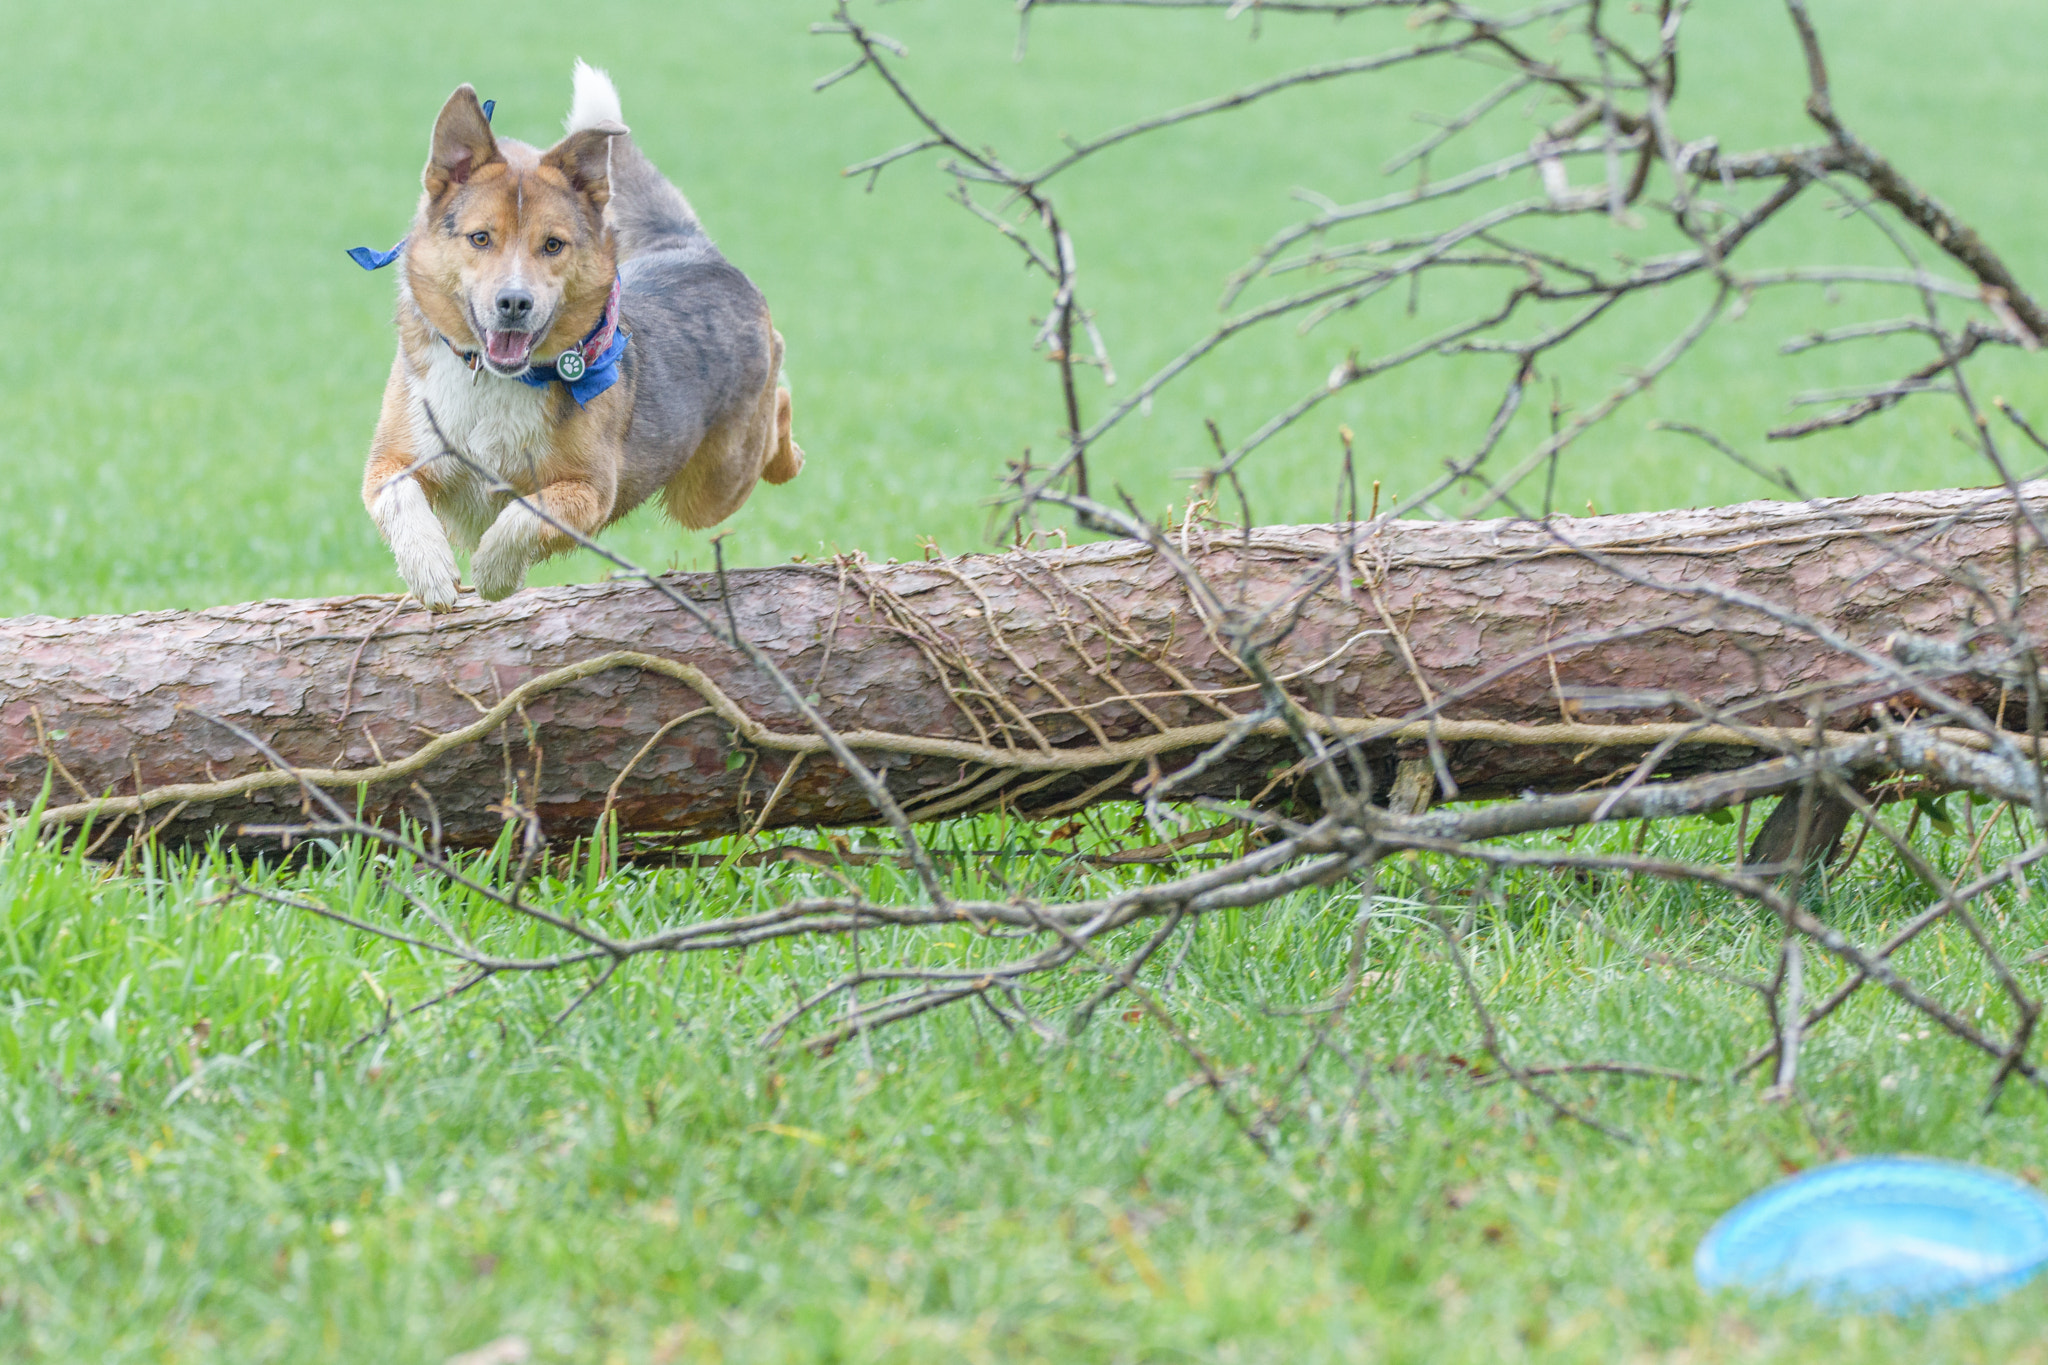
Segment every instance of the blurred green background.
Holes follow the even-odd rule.
[[[689,195],[723,249],[764,288],[787,340],[807,469],[796,484],[761,491],[730,524],[729,559],[758,564],[833,548],[912,556],[925,535],[952,551],[981,548],[1005,460],[1059,448],[1055,371],[1029,344],[1047,292],[996,234],[952,204],[929,158],[894,167],[871,194],[839,170],[915,135],[905,114],[867,73],[815,95],[810,83],[848,58],[845,39],[808,34],[823,0],[557,6],[8,4],[0,112],[12,133],[0,283],[15,312],[0,411],[0,612],[75,614],[398,588],[389,558],[357,500],[358,473],[389,361],[392,280],[353,268],[344,247],[390,244],[408,223],[430,121],[449,89],[465,79],[497,102],[501,131],[544,142],[558,130],[575,55],[612,70],[637,137]],[[1214,324],[1222,280],[1262,241],[1306,212],[1297,187],[1345,202],[1386,191],[1381,162],[1425,132],[1417,112],[1452,113],[1497,72],[1439,66],[1319,87],[1117,149],[1056,186],[1079,245],[1083,284],[1121,372],[1115,390],[1084,374],[1090,416]],[[1074,137],[1287,69],[1401,39],[1399,24],[1224,20],[1219,12],[1043,11],[1018,62],[1013,4],[925,1],[862,11],[910,46],[903,73],[962,132],[1029,166]],[[1976,224],[2027,281],[2047,280],[2039,129],[2048,113],[2048,24],[2029,0],[1987,0],[1953,11],[1898,0],[1819,0],[1842,112],[1865,137]],[[1558,504],[1618,510],[1758,497],[1763,483],[1646,424],[1658,415],[1708,422],[1753,452],[1794,390],[1890,378],[1917,352],[1881,344],[1780,359],[1777,344],[1807,327],[1910,310],[1913,300],[1799,290],[1764,297],[1564,465]],[[1416,320],[1395,297],[1298,337],[1288,325],[1223,351],[1105,445],[1095,467],[1153,512],[1186,496],[1181,472],[1208,457],[1207,417],[1238,439],[1352,351],[1384,350],[1464,299],[1433,292]],[[1501,363],[1431,361],[1330,402],[1248,465],[1254,514],[1267,522],[1329,516],[1342,422],[1358,431],[1361,472],[1400,493],[1470,446],[1497,400]],[[1696,5],[1677,115],[1683,133],[1740,148],[1811,138],[1785,18],[1768,0]],[[1954,407],[1928,398],[1849,433],[1763,453],[1825,492],[1984,482],[1989,475],[1952,437]],[[1568,406],[1588,405],[1683,326],[1705,297],[1693,288],[1629,311],[1552,372]],[[1839,222],[1817,193],[1764,242],[1753,261],[1896,260],[1861,224]],[[708,543],[643,511],[612,533],[619,548],[653,565],[707,566]],[[2037,358],[1992,356],[1982,383],[2026,406],[2040,388]],[[1597,254],[1667,250],[1658,235],[1594,226],[1577,242]],[[585,555],[544,566],[536,582],[596,577],[604,566]],[[1435,167],[1516,148],[1528,131],[1519,123]],[[1541,436],[1534,403],[1508,458]]]

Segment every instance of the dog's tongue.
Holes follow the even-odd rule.
[[[536,340],[532,332],[488,331],[485,336],[486,354],[493,364],[507,368],[513,368],[525,362]]]

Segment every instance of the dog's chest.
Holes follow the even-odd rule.
[[[528,486],[546,450],[548,390],[471,370],[445,346],[434,347],[424,372],[409,375],[416,440],[422,453],[437,448],[434,427],[453,450],[515,486]]]
[[[540,482],[536,474],[546,454],[548,390],[473,371],[445,347],[436,345],[423,372],[408,373],[415,449],[424,454],[451,447],[461,459],[442,458],[435,470],[436,491],[430,495],[430,502],[456,544],[472,549],[511,496],[497,484],[508,484],[522,493],[532,493]]]

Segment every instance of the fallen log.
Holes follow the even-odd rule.
[[[384,824],[411,817],[459,847],[495,840],[509,812],[532,811],[550,839],[584,836],[613,816],[621,829],[687,840],[770,827],[878,824],[872,805],[767,676],[649,585],[621,582],[526,591],[492,605],[467,595],[443,617],[387,594],[91,618],[0,620],[0,801],[24,812],[49,788],[42,824],[189,841],[301,820],[303,791],[229,727],[260,737],[287,764]],[[1970,584],[2011,584],[2017,516],[2004,490],[1964,490],[1603,517],[1175,532],[1185,558],[1237,622],[1263,613],[1261,660],[1313,728],[1354,738],[1379,791],[1392,788],[1400,760],[1429,755],[1435,795],[1478,799],[1615,782],[1649,756],[1658,775],[1726,769],[1824,724],[1859,724],[1871,698],[1900,690],[1870,665],[1889,632],[1953,637],[1983,598]],[[1238,730],[1243,741],[1178,786],[1174,795],[1314,801],[1283,718],[1266,714],[1227,623],[1153,547],[1125,541],[882,566],[851,558],[663,580],[758,645],[886,780],[912,820],[1001,808],[1046,817],[1133,795]]]

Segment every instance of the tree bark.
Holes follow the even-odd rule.
[[[262,602],[202,611],[0,622],[0,800],[26,811],[49,784],[47,824],[124,821],[118,836],[275,842],[240,829],[302,820],[302,791],[219,721],[243,727],[376,821],[435,821],[449,845],[490,843],[511,808],[534,811],[550,839],[587,835],[609,811],[622,829],[694,839],[760,827],[879,824],[872,807],[769,679],[644,583],[537,589],[435,618],[393,596]],[[1378,791],[1391,791],[1402,758],[1408,787],[1432,747],[1415,714],[1434,705],[1436,800],[1579,789],[1630,771],[1661,737],[1707,708],[1757,726],[1849,725],[1878,693],[1866,657],[1894,629],[1951,637],[1990,608],[1966,586],[1973,576],[2010,600],[2018,527],[2004,491],[1966,490],[1551,521],[1388,522],[1360,537],[1346,574],[1327,573],[1345,527],[1193,533],[1186,555],[1233,614],[1266,610],[1264,662],[1315,725],[1356,735]],[[877,768],[913,820],[999,808],[1045,816],[1121,798],[1182,767],[1261,705],[1227,632],[1209,619],[1167,558],[1134,541],[878,566],[851,559],[739,571],[666,580],[756,643]],[[1174,793],[1313,802],[1282,723],[1270,717],[1250,738]],[[1740,740],[1679,746],[1657,760],[1658,774],[1727,768],[1756,754]],[[517,703],[470,741],[441,742],[506,701]],[[1792,618],[1810,617],[1847,647],[1832,647]],[[2038,626],[2038,593],[2021,592],[2021,617]]]

